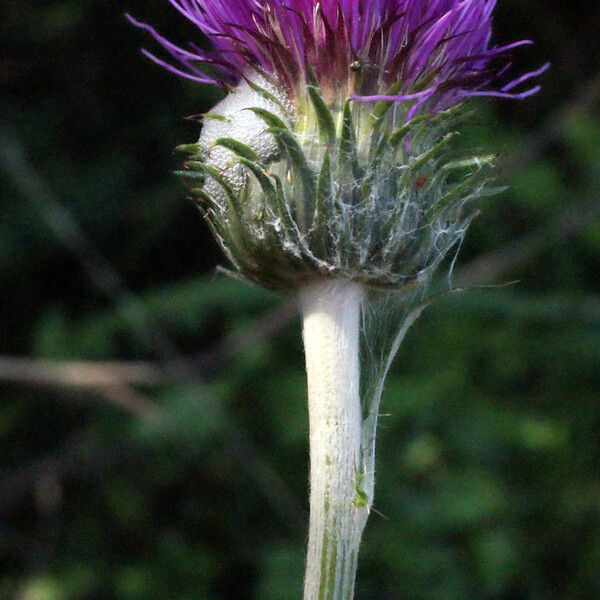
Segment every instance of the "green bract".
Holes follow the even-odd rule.
[[[292,291],[312,279],[323,276],[349,279],[377,289],[403,289],[429,280],[431,275],[450,250],[461,242],[472,217],[471,202],[489,191],[487,175],[495,157],[464,157],[454,148],[454,125],[464,117],[464,107],[456,106],[444,112],[409,118],[402,104],[388,102],[368,103],[324,98],[317,85],[307,85],[305,97],[293,107],[280,86],[260,75],[244,82],[207,116],[199,143],[180,147],[189,155],[185,171],[178,172],[189,183],[215,235],[238,272],[248,280],[273,289]]]

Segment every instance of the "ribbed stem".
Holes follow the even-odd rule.
[[[362,421],[359,380],[359,327],[363,288],[357,284],[345,281],[326,280],[305,286],[300,295],[308,382],[310,437],[310,523],[304,600],[352,600],[360,541],[369,511],[362,491],[361,460]]]

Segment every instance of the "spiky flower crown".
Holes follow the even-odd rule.
[[[150,59],[189,79],[222,85],[230,94],[207,116],[199,142],[179,148],[190,154],[180,175],[188,182],[219,242],[239,274],[268,288],[294,290],[316,277],[339,277],[358,281],[373,288],[396,289],[426,281],[451,249],[461,241],[471,220],[473,200],[490,191],[488,175],[494,158],[462,155],[453,146],[456,123],[464,117],[466,100],[473,96],[494,96],[521,99],[538,91],[538,86],[518,92],[520,86],[543,72],[547,66],[516,78],[508,77],[511,50],[532,43],[526,40],[501,47],[490,47],[493,0],[177,0],[169,1],[211,39],[214,49],[205,52],[193,44],[188,51],[169,42],[148,25],[131,20],[151,33],[179,65],[168,63],[147,52]]]

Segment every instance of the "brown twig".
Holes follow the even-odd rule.
[[[166,378],[164,372],[156,365],[149,362],[83,362],[51,361],[43,359],[19,358],[8,356],[0,356],[0,381],[9,382],[13,381],[26,382],[32,385],[45,387],[50,386],[87,389],[106,388],[128,385],[153,386],[166,384]]]

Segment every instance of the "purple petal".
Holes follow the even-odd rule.
[[[170,4],[212,42],[212,51],[204,51],[192,44],[188,50],[170,42],[150,26],[126,15],[132,24],[146,31],[174,60],[178,67],[147,52],[148,57],[171,72],[195,81],[216,84],[234,84],[246,74],[255,71],[269,72],[287,86],[290,94],[301,93],[312,69],[324,91],[338,89],[340,85],[349,87],[351,99],[364,102],[385,101],[402,102],[417,100],[417,109],[430,100],[429,107],[448,107],[468,97],[477,96],[521,99],[538,92],[539,85],[520,93],[511,92],[518,86],[543,74],[549,65],[513,78],[508,76],[511,66],[510,54],[519,48],[533,44],[532,40],[523,40],[500,46],[491,46],[493,12],[497,0],[167,0]],[[386,93],[390,87],[401,81],[403,92],[397,95]],[[200,70],[203,64],[211,64],[211,76]],[[428,85],[426,90],[414,91]]]

